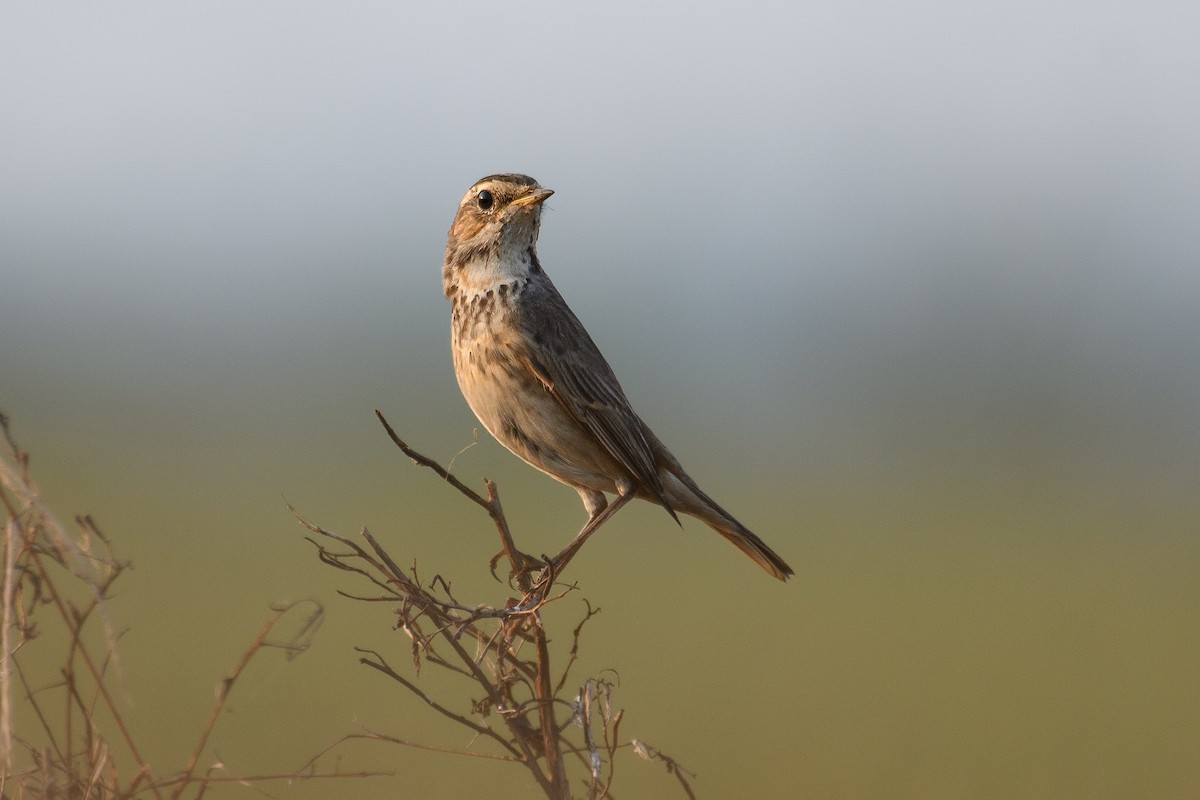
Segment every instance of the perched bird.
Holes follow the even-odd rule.
[[[543,270],[536,253],[542,204],[553,192],[523,174],[497,174],[479,180],[464,195],[450,228],[443,266],[444,293],[452,305],[452,347],[455,372],[462,393],[480,422],[501,444],[530,465],[577,490],[588,513],[590,521],[558,559],[569,558],[588,535],[634,496],[662,505],[678,522],[677,511],[704,521],[772,575],[783,581],[794,572],[783,559],[700,489],[665,446],[633,410],[607,361]],[[616,493],[610,506],[604,493]]]

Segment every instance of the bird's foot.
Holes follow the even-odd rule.
[[[490,559],[489,566],[491,574],[497,581],[501,580],[497,574],[498,565],[502,559],[507,558],[516,562],[510,570],[509,575],[510,580],[519,580],[521,576],[528,576],[545,568],[545,561],[516,550],[511,553],[507,550],[501,550]]]

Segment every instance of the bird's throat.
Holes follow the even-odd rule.
[[[486,294],[490,290],[497,290],[503,285],[523,284],[533,274],[541,271],[534,248],[528,245],[525,249],[498,248],[489,252],[477,252],[469,259],[451,267],[452,277],[459,293],[469,296]]]

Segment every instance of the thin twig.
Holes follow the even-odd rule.
[[[486,510],[491,511],[489,502],[464,484],[434,460],[417,452],[397,435],[392,427],[387,421],[380,409],[375,409],[375,413],[391,439],[415,464],[431,469],[437,474],[453,486],[461,493]]]
[[[178,800],[187,786],[192,782],[195,769],[235,683],[255,656],[267,643],[267,638],[281,618],[291,609],[302,603],[310,602],[304,600],[276,606],[257,635],[228,674],[221,682],[218,687],[216,700],[211,708],[208,720],[202,729],[196,745],[181,774],[175,782],[175,788],[171,795],[171,800]],[[311,616],[301,631],[301,636],[306,636],[310,628],[315,624]]]
[[[362,596],[363,601],[395,601],[396,627],[411,639],[412,668],[419,679],[422,664],[444,668],[469,679],[484,694],[469,701],[465,711],[426,693],[415,681],[393,668],[378,650],[361,648],[360,662],[394,681],[442,717],[451,720],[475,736],[490,738],[503,751],[498,756],[370,732],[361,737],[439,752],[495,759],[523,764],[544,795],[552,800],[568,800],[571,794],[564,756],[580,758],[587,768],[590,797],[611,798],[615,757],[620,749],[636,745],[619,741],[618,730],[624,712],[613,709],[612,682],[604,678],[587,679],[573,703],[560,696],[578,659],[583,627],[600,610],[585,602],[585,616],[574,628],[570,654],[556,681],[542,609],[576,589],[573,584],[554,594],[563,570],[585,540],[633,496],[618,496],[605,510],[595,516],[559,555],[543,563],[520,552],[507,522],[496,485],[485,478],[486,497],[474,492],[436,461],[416,451],[396,434],[379,409],[375,414],[394,443],[415,464],[429,469],[488,514],[501,538],[502,552],[490,561],[494,573],[497,559],[508,558],[511,584],[520,594],[500,604],[472,604],[459,600],[441,572],[425,585],[414,564],[405,569],[365,527],[360,533],[365,545],[305,521],[289,506],[302,525],[317,536],[311,539],[322,561],[348,574],[359,575],[382,592],[379,597]],[[642,756],[662,762],[691,796],[686,777],[676,763],[656,751],[643,750]],[[556,718],[559,704],[572,711],[561,723]],[[485,720],[492,713],[499,714],[503,726]],[[323,538],[340,543],[338,551],[322,543]],[[341,591],[343,597],[369,594]]]
[[[483,508],[496,525],[502,544],[502,552],[509,560],[512,574],[517,581],[518,587],[522,593],[528,593],[531,583],[530,572],[534,566],[533,560],[524,555],[516,546],[503,513],[497,487],[491,480],[484,479],[487,495],[486,499],[468,487],[433,459],[418,452],[398,436],[379,409],[375,409],[375,413],[390,438],[415,464],[431,469],[465,496]]]

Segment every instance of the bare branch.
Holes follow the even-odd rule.
[[[220,781],[252,782],[288,778],[335,777],[324,773],[248,776],[196,775],[196,770],[228,693],[253,656],[264,647],[281,647],[290,659],[307,649],[321,619],[320,608],[302,619],[295,633],[277,642],[266,636],[280,615],[296,603],[276,607],[271,620],[222,684],[216,702],[185,768],[158,775],[142,756],[137,732],[120,711],[118,642],[121,638],[108,617],[107,596],[128,565],[115,557],[112,541],[89,515],[75,516],[75,530],[63,527],[41,503],[40,494],[28,475],[29,457],[18,449],[1,413],[0,424],[8,453],[0,446],[0,507],[8,517],[0,522],[3,537],[2,648],[0,659],[0,759],[0,794],[4,797],[87,797],[127,800],[137,797],[179,797],[186,788],[194,786],[196,799],[204,796],[208,784]],[[56,630],[48,639],[67,644],[54,681],[33,685],[24,662],[27,654],[39,667],[31,673],[43,681],[49,676],[39,651],[39,628]],[[17,682],[25,713],[39,725],[21,738],[12,734],[13,683]]]
[[[412,741],[404,737],[370,733],[363,737],[433,751],[496,758],[524,766],[547,798],[566,800],[571,797],[564,755],[578,757],[587,771],[589,797],[609,798],[617,752],[632,743],[621,744],[616,736],[623,713],[612,706],[613,682],[602,677],[587,679],[570,701],[562,695],[578,658],[584,625],[600,611],[585,601],[585,615],[574,628],[565,666],[555,680],[550,643],[541,611],[577,588],[571,584],[554,593],[562,572],[589,534],[631,498],[617,497],[607,514],[597,515],[559,556],[544,563],[520,552],[504,514],[496,485],[485,478],[486,498],[470,489],[436,461],[416,451],[395,432],[379,410],[375,413],[391,439],[415,464],[431,470],[488,513],[501,538],[502,550],[490,563],[493,573],[497,559],[507,557],[511,581],[521,596],[498,603],[465,603],[457,598],[441,572],[423,584],[415,566],[405,569],[365,527],[361,532],[366,547],[306,521],[288,507],[306,529],[340,544],[337,551],[313,539],[321,561],[384,590],[382,597],[362,600],[396,599],[396,628],[410,638],[414,678],[406,677],[386,661],[378,650],[361,648],[361,663],[393,680],[436,712],[477,736],[490,739],[504,751],[500,756]],[[470,680],[483,695],[458,704],[432,696],[417,684],[423,664],[445,669]],[[561,723],[555,715],[559,706],[571,712]],[[679,766],[655,752],[675,775]],[[488,724],[486,718],[497,714],[504,726]]]
[[[486,479],[484,496],[466,487],[443,466],[413,450],[376,411],[388,435],[409,458],[432,471],[486,511],[502,542],[499,557],[508,559],[510,595],[475,604],[460,596],[442,571],[425,581],[414,562],[405,568],[366,527],[354,538],[309,523],[289,504],[319,560],[356,584],[340,596],[365,603],[389,602],[396,617],[385,635],[404,634],[411,663],[392,664],[381,654],[395,652],[395,645],[359,649],[359,662],[396,685],[485,746],[475,748],[414,741],[404,736],[365,730],[343,736],[296,770],[233,776],[219,759],[203,767],[231,693],[264,648],[279,648],[289,660],[306,651],[325,617],[320,603],[304,600],[274,605],[262,627],[224,677],[181,769],[158,774],[142,756],[137,732],[120,713],[119,633],[109,620],[106,598],[127,565],[114,557],[112,542],[88,515],[75,518],[75,531],[65,530],[43,506],[28,474],[29,457],[17,448],[0,414],[0,508],[3,512],[0,661],[0,797],[98,797],[112,800],[204,798],[211,786],[281,780],[352,779],[390,775],[385,771],[318,768],[334,750],[356,741],[373,741],[520,766],[547,799],[570,799],[570,773],[582,768],[587,797],[611,798],[616,762],[623,749],[662,764],[691,798],[690,775],[672,759],[635,739],[623,743],[618,736],[623,713],[613,705],[614,681],[602,673],[570,691],[570,676],[579,659],[585,626],[600,610],[584,600],[584,615],[574,627],[561,672],[552,667],[557,653],[541,612],[579,588],[560,579],[572,556],[603,520],[598,514],[556,558],[543,561],[522,553],[506,520],[496,484]],[[26,648],[35,646],[39,623],[61,627],[67,644],[65,660],[49,682],[24,666]],[[422,668],[445,670],[461,679],[468,691],[437,696],[420,685]],[[18,692],[38,741],[15,736],[10,721]],[[616,509],[629,498],[618,498],[608,508]]]

